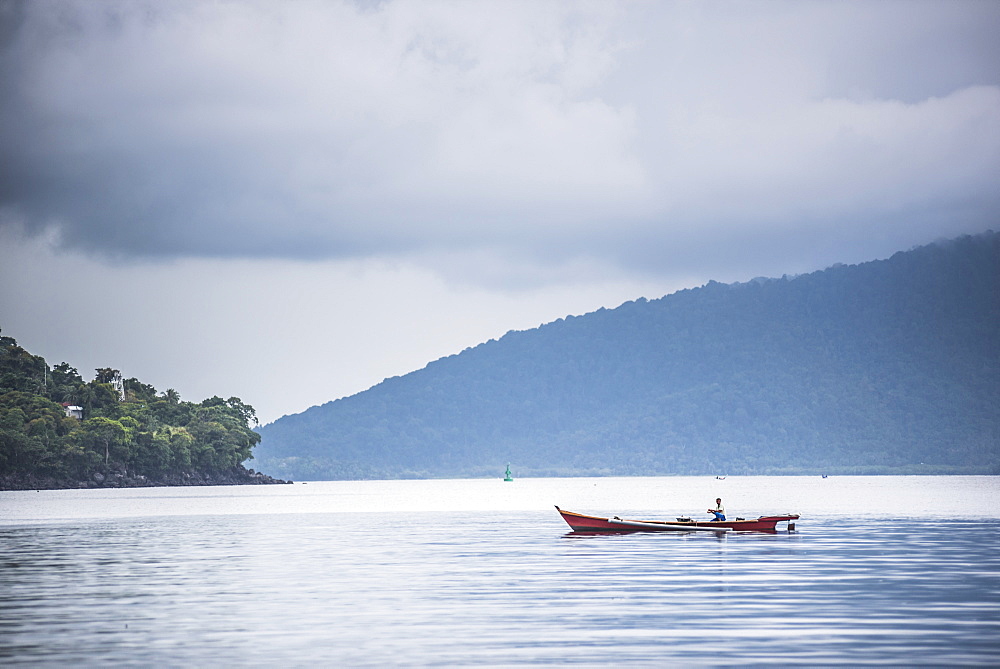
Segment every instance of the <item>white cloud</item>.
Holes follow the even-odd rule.
[[[889,100],[855,101],[832,99],[801,102],[759,117],[732,113],[705,114],[688,122],[671,142],[676,149],[673,160],[665,161],[659,173],[664,177],[664,192],[670,194],[665,206],[691,219],[746,220],[760,226],[769,220],[778,225],[819,219],[828,224],[847,221],[862,215],[875,220],[904,209],[917,210],[949,199],[996,205],[993,183],[1000,154],[1000,88],[978,87],[912,104]]]
[[[631,247],[670,249],[700,229],[702,255],[751,228],[769,233],[804,223],[833,236],[860,221],[907,245],[924,240],[925,230],[891,232],[901,220],[940,208],[942,233],[982,230],[996,217],[997,199],[983,184],[1000,168],[998,77],[977,37],[1000,13],[973,3],[858,6],[821,3],[384,3],[369,7],[344,2],[248,3],[28,3],[26,21],[8,57],[20,87],[5,108],[11,152],[6,207],[34,229],[58,223],[67,246],[153,256],[348,257],[465,252],[488,255],[498,244],[519,276],[524,263],[628,262]],[[920,63],[927,53],[957,52],[953,88],[940,93],[947,78],[937,70],[923,95],[905,60],[884,45],[907,50]],[[906,91],[893,86],[894,72],[910,81]]]

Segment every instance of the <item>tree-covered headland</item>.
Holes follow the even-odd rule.
[[[183,401],[173,388],[162,392],[134,378],[123,378],[118,369],[98,368],[94,380],[87,382],[66,361],[50,367],[42,357],[30,354],[11,337],[0,336],[0,489],[255,483],[280,482],[242,467],[261,437],[251,428],[258,423],[253,407],[236,397],[213,397],[198,403]]]

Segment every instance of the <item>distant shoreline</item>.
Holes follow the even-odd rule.
[[[210,486],[263,485],[293,484],[292,480],[282,480],[241,466],[224,472],[184,472],[183,474],[156,479],[144,476],[130,476],[117,472],[108,473],[96,472],[86,480],[68,479],[59,479],[51,477],[14,474],[0,476],[0,491],[35,490],[90,489]]]

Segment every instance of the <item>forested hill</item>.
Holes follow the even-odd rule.
[[[254,408],[235,397],[224,400],[216,396],[197,404],[183,401],[173,388],[158,394],[155,388],[134,378],[125,379],[117,369],[99,368],[95,379],[86,383],[75,368],[64,362],[50,367],[42,357],[31,354],[10,337],[0,336],[0,490],[41,488],[132,487],[155,485],[197,485],[285,483],[244,467],[260,437],[250,426],[257,423]]]
[[[832,268],[806,275],[728,285],[714,283],[650,301],[644,299],[505,336],[432,363],[413,373],[388,380],[364,392],[289,416],[263,427],[257,461],[276,475],[304,479],[447,476],[500,476],[509,461],[516,475],[628,475],[804,473],[1000,473],[1000,235],[991,232],[901,252],[886,260]]]

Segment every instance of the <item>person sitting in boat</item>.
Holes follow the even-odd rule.
[[[713,509],[711,508],[706,511],[711,514],[714,514],[715,518],[712,521],[725,521],[726,519],[725,514],[724,516],[725,510],[721,498],[716,498],[716,507]]]

